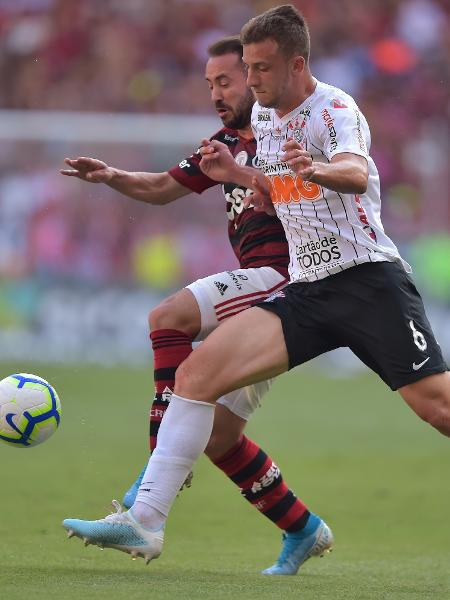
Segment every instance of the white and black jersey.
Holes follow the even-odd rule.
[[[290,257],[289,272],[291,281],[314,281],[366,262],[401,262],[408,272],[412,269],[402,260],[395,245],[385,233],[380,218],[380,183],[377,168],[369,155],[370,143],[370,131],[366,120],[351,96],[341,90],[318,81],[315,90],[301,105],[280,119],[274,109],[265,108],[256,103],[252,112],[252,125],[257,143],[258,165],[270,181],[271,197],[278,216],[283,224],[289,245]],[[281,148],[288,138],[296,139],[312,156],[314,161],[329,162],[335,154],[350,153],[365,157],[368,162],[369,179],[366,194],[360,195],[338,193],[314,183],[301,180],[281,158],[285,152]]]

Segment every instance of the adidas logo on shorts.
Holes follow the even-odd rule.
[[[221,282],[215,281],[214,283],[216,286],[222,297],[224,295],[226,290],[228,289],[228,285],[225,284]]]

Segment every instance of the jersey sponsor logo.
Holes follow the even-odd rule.
[[[321,187],[317,184],[308,181],[304,181],[298,176],[288,174],[286,175],[277,175],[268,177],[270,185],[270,193],[273,204],[288,204],[292,202],[297,203],[302,200],[313,201],[321,197]]]
[[[214,283],[216,286],[221,296],[223,296],[228,288],[229,286],[225,284],[222,282],[214,281]]]
[[[371,226],[369,222],[364,208],[362,205],[360,196],[355,195],[356,211],[357,209],[358,218],[362,225],[363,225],[363,229],[371,239],[377,242],[377,238],[376,234],[374,230]]]
[[[333,152],[337,147],[337,136],[336,131],[334,125],[334,120],[331,116],[328,110],[324,108],[321,113],[323,119],[327,128],[328,128],[331,143],[330,146],[330,151]]]
[[[335,98],[330,103],[332,107],[337,109],[344,108],[348,108],[347,106],[342,100]]]
[[[255,168],[260,168],[260,160],[258,156],[256,154],[252,159],[252,166]]]
[[[241,166],[245,166],[247,163],[248,157],[248,153],[244,150],[243,150],[236,154],[236,156],[234,158],[236,163]]]
[[[360,114],[358,110],[355,110],[356,117],[357,133],[357,137],[359,146],[361,151],[367,154],[367,147],[361,131],[361,123]]]
[[[258,122],[267,122],[271,120],[271,115],[269,111],[260,111],[258,112],[258,116],[257,118]]]
[[[260,157],[259,162],[259,167],[264,173],[267,176],[284,173],[290,173],[291,171],[289,165],[285,162],[281,161],[273,163],[270,163],[266,160]]]
[[[224,193],[227,204],[227,215],[229,220],[232,221],[245,210],[243,203],[244,198],[249,196],[252,194],[252,190],[247,188],[245,190],[240,187],[236,187],[230,192],[226,192],[224,187]],[[252,204],[248,207],[251,208]]]
[[[156,417],[163,418],[165,413],[165,408],[164,410],[153,408],[150,411],[150,417]]]
[[[306,270],[313,268],[315,272],[320,270],[324,270],[330,266],[336,266],[342,257],[337,240],[334,236],[329,237],[324,237],[316,241],[312,240],[301,246],[296,246],[296,251],[297,259],[301,268]]]
[[[264,475],[257,480],[253,482],[251,489],[251,493],[255,494],[268,487],[276,481],[281,475],[280,470],[276,464],[272,462],[272,464],[269,468]]]
[[[232,136],[226,133],[225,133],[223,137],[224,141],[227,141],[233,143],[239,141],[239,137],[237,136]]]

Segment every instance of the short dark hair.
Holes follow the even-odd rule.
[[[215,42],[208,47],[207,51],[209,56],[212,57],[222,56],[226,54],[235,53],[242,59],[243,53],[243,48],[239,35],[231,36],[224,37]]]
[[[299,55],[303,57],[308,63],[310,51],[310,39],[308,26],[302,14],[293,5],[282,5],[270,9],[263,13],[249,20],[243,27],[241,31],[240,39],[243,45],[261,42],[269,38],[273,39],[278,45],[281,51],[288,57]]]

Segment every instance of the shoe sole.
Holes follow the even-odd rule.
[[[141,557],[145,560],[145,564],[147,565],[151,562],[149,561],[159,558],[161,551],[153,555],[147,554],[143,552],[135,547],[125,548],[125,547],[112,544],[107,544],[95,541],[87,536],[82,536],[72,529],[68,528],[70,529],[66,529],[68,538],[76,537],[83,541],[84,547],[91,545],[96,546],[103,550],[107,548],[115,549],[120,551],[131,555],[131,559],[134,560]]]

